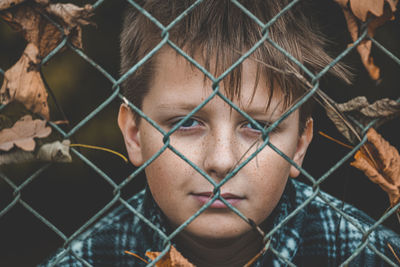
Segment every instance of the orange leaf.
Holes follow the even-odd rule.
[[[354,43],[360,37],[359,28],[359,20],[364,22],[369,18],[371,18],[368,24],[368,36],[373,37],[377,28],[384,24],[386,21],[394,19],[394,14],[398,0],[333,0],[341,6],[347,23],[348,29]],[[371,55],[371,48],[372,42],[369,40],[364,40],[357,46],[357,50],[360,55],[363,64],[373,80],[378,80],[380,77],[380,69],[374,63],[374,61]]]
[[[385,0],[350,0],[350,6],[353,13],[357,18],[363,21],[366,21],[367,16],[369,12],[377,17],[382,16],[383,13],[383,9]]]
[[[185,258],[172,246],[171,245],[170,249],[167,254],[158,261],[155,265],[157,267],[194,267],[194,265],[192,264]],[[157,256],[161,254],[161,252],[152,252],[148,251],[145,255],[153,261]]]
[[[359,169],[373,182],[377,184],[388,194],[391,207],[395,206],[400,200],[400,155],[396,148],[392,146],[380,135],[371,127],[367,133],[368,142],[354,155],[355,161],[350,164]]]

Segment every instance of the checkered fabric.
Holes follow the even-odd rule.
[[[351,256],[367,237],[370,243],[350,262],[350,266],[391,266],[372,250],[374,248],[396,262],[393,253],[389,250],[388,243],[393,247],[395,251],[400,251],[400,236],[381,225],[364,238],[364,233],[374,224],[373,220],[361,211],[325,193],[318,195],[273,234],[267,252],[258,259],[252,266],[286,266],[288,261],[299,266],[337,266]],[[125,206],[120,206],[110,213],[69,245],[71,250],[62,249],[46,263],[41,266],[83,266],[87,263],[94,266],[144,266],[147,264],[132,256],[123,252],[127,250],[144,257],[146,251],[161,251],[165,248],[163,240],[152,228]],[[279,203],[264,225],[266,232],[274,228],[286,218],[313,194],[312,188],[300,182],[290,179]],[[153,199],[149,190],[145,189],[133,197],[129,201],[130,206],[149,220],[155,226],[167,234],[171,232],[168,226],[167,220]],[[354,224],[334,210],[333,206],[340,209],[354,220]],[[85,262],[79,261],[74,255],[81,257]],[[177,245],[177,249],[182,251],[184,256],[184,251]]]

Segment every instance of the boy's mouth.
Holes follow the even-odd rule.
[[[198,193],[193,193],[191,194],[202,206],[206,204],[210,201],[213,196],[213,192],[202,192]],[[235,206],[241,201],[245,198],[231,193],[224,193],[220,195],[230,204],[230,205]],[[208,207],[211,208],[215,208],[219,209],[224,208],[228,208],[228,206],[223,202],[219,199],[217,199]]]

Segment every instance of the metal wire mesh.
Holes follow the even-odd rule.
[[[169,30],[175,26],[185,16],[199,5],[203,0],[197,0],[184,12],[168,25],[163,25],[133,0],[125,1],[144,15],[161,30],[161,42],[128,71],[118,78],[113,76],[81,50],[73,46],[68,40],[66,35],[60,44],[40,63],[43,65],[50,61],[65,46],[72,50],[105,77],[112,84],[111,93],[107,99],[93,110],[70,130],[66,132],[55,123],[49,122],[52,128],[60,134],[65,139],[72,138],[78,131],[92,120],[112,102],[119,99],[125,103],[163,135],[164,146],[148,160],[120,183],[116,183],[112,178],[103,171],[101,167],[96,165],[76,148],[70,148],[76,160],[81,160],[107,182],[113,191],[114,197],[100,210],[71,235],[64,234],[50,219],[46,218],[37,210],[23,199],[22,192],[36,179],[52,165],[52,163],[45,163],[33,173],[21,185],[16,185],[11,178],[0,172],[0,177],[13,191],[13,199],[0,212],[0,219],[6,216],[18,204],[22,206],[63,240],[65,251],[60,257],[73,252],[70,246],[71,241],[88,229],[91,225],[105,215],[108,210],[117,203],[124,205],[147,224],[165,240],[165,248],[155,261],[151,262],[148,266],[153,266],[169,251],[171,240],[194,220],[217,199],[221,201],[246,222],[251,224],[247,218],[220,195],[220,188],[234,176],[265,147],[269,147],[297,168],[312,185],[314,192],[307,200],[276,227],[265,235],[264,240],[268,240],[281,226],[285,224],[311,201],[318,196],[328,205],[362,232],[364,240],[353,253],[353,254],[341,264],[346,265],[366,247],[371,249],[391,265],[396,266],[396,264],[380,252],[369,243],[368,237],[379,225],[400,208],[400,203],[387,212],[372,226],[368,229],[364,229],[350,216],[334,205],[321,194],[320,186],[328,177],[348,160],[367,141],[366,137],[333,166],[319,177],[314,177],[282,152],[269,141],[269,133],[305,102],[314,96],[320,88],[320,79],[336,64],[352,51],[362,40],[367,39],[371,40],[375,46],[400,66],[400,59],[369,35],[366,26],[356,42],[340,53],[330,64],[326,66],[318,73],[314,73],[276,43],[269,37],[269,28],[276,20],[301,0],[294,0],[282,10],[272,19],[266,23],[262,22],[241,4],[236,0],[231,1],[263,29],[263,37],[231,66],[219,76],[216,77],[169,39]],[[205,74],[208,79],[212,81],[212,93],[197,107],[188,114],[168,132],[163,129],[137,107],[128,101],[120,92],[120,85],[125,80],[164,46],[169,46],[187,60],[196,68]],[[220,82],[234,69],[252,54],[263,42],[268,42],[293,62],[310,78],[312,86],[305,95],[268,128],[263,128],[250,116],[243,111],[220,91]],[[214,195],[211,200],[168,236],[137,211],[121,196],[122,189],[133,180],[148,166],[167,149],[173,152],[202,175],[214,188]],[[250,122],[257,126],[262,133],[263,141],[251,155],[238,165],[219,183],[215,182],[212,177],[196,165],[171,145],[170,136],[190,118],[214,98],[220,98],[228,104]],[[272,247],[267,248],[289,265],[294,265]],[[92,266],[78,255],[74,256],[86,266]],[[105,0],[99,0],[93,6],[95,10],[101,6]],[[375,123],[373,122],[363,129],[364,134]],[[62,27],[50,18],[48,19],[62,31]],[[0,69],[0,75],[4,75],[4,70]]]

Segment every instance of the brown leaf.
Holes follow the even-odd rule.
[[[46,7],[46,11],[50,14],[54,15],[60,19],[64,29],[64,34],[68,35],[73,45],[78,48],[82,49],[82,30],[80,26],[83,25],[94,24],[89,21],[89,19],[93,14],[93,10],[92,6],[88,4],[83,7],[79,7],[72,4],[62,4],[58,3],[56,4],[51,4]],[[58,34],[53,31],[61,32],[57,29],[48,25],[49,30],[56,34]],[[42,43],[45,45],[45,42]]]
[[[6,21],[16,30],[22,33],[27,42],[35,45],[39,50],[38,57],[43,58],[51,51],[60,43],[62,37],[62,33],[57,28],[41,15],[40,10],[42,9],[38,7],[38,5],[28,4],[24,4],[19,6],[11,11],[4,12],[0,16]]]
[[[366,21],[368,13],[369,12],[377,17],[382,16],[383,12],[383,9],[385,0],[350,0],[350,7],[354,15],[359,19],[363,21]]]
[[[41,76],[36,67],[39,62],[38,58],[38,49],[34,44],[29,43],[18,62],[8,70],[5,72],[3,84],[0,90],[0,103],[4,105],[16,100],[24,104],[26,108],[45,117],[48,121],[49,117],[49,108],[47,102],[47,97],[48,95],[43,82]]]
[[[88,20],[93,14],[93,10],[92,6],[88,4],[83,7],[79,7],[75,5],[69,3],[63,4],[58,3],[56,4],[51,4],[46,7],[46,11],[50,14],[52,14],[62,19],[65,24],[70,28],[82,25],[86,25],[93,24]]]
[[[6,9],[13,7],[18,4],[22,3],[23,2],[27,0],[0,0],[0,11]]]
[[[40,21],[40,14],[30,5],[24,4],[23,6],[22,4],[14,8],[9,11],[5,11],[0,13],[0,17],[10,24],[14,29],[22,33],[24,37],[28,43],[34,43],[39,48],[39,40],[38,25]]]
[[[364,66],[368,72],[371,78],[376,81],[379,80],[380,76],[380,68],[375,65],[374,62],[373,57],[370,55],[371,53],[372,40],[363,40],[357,47],[357,51],[359,52],[361,59],[362,62]]]
[[[353,15],[349,9],[345,8],[343,8],[344,17],[345,17],[347,24],[348,30],[350,34],[353,41],[357,39],[359,35],[359,31],[357,18]]]
[[[192,264],[185,258],[172,246],[171,245],[170,249],[166,255],[154,265],[157,267],[194,267],[194,265]],[[145,255],[153,261],[157,256],[161,254],[161,252],[153,252],[147,251]]]
[[[347,6],[349,0],[333,0],[336,2],[343,8]]]
[[[35,143],[34,138],[43,138],[49,136],[51,132],[51,128],[46,126],[46,122],[42,120],[32,120],[32,117],[30,115],[26,115],[16,122],[12,128],[8,129],[3,129],[0,133],[0,150],[8,151],[15,146],[23,150],[28,151],[33,151],[35,148]]]
[[[391,207],[395,206],[400,201],[400,156],[396,148],[392,146],[380,135],[371,127],[367,133],[368,142],[354,156],[355,160],[351,165],[363,171],[368,178],[373,182],[377,184],[388,194]]]
[[[370,14],[376,17],[380,17],[384,15],[385,4],[387,4],[389,9],[393,15],[396,10],[396,6],[399,0],[333,0],[336,2],[344,9],[349,9],[353,13],[355,17],[364,22],[365,22]]]
[[[81,33],[82,31],[80,26],[89,24],[88,18],[93,15],[92,8],[89,4],[84,7],[78,7],[72,4],[49,4],[47,0],[36,0],[35,3],[31,2],[23,3],[12,9],[4,11],[0,16],[17,30],[23,33],[24,37],[28,42],[36,45],[39,49],[39,54],[40,58],[43,58],[51,52],[62,40],[65,34],[69,37],[72,44],[78,48],[82,48]],[[63,27],[62,32],[51,22],[42,15],[46,14]]]
[[[395,117],[400,115],[400,105],[397,101],[386,98],[378,100],[371,104],[370,105],[366,97],[362,96],[359,96],[347,102],[335,105],[338,110],[347,117],[350,116],[357,121],[363,126],[367,126],[372,120],[379,119],[373,126],[376,128]],[[358,140],[352,131],[344,122],[342,118],[338,114],[338,113],[330,109],[326,109],[327,115],[333,122],[339,131],[352,143],[358,142]],[[353,127],[361,137],[362,129],[354,124]]]
[[[359,21],[365,22],[369,17],[370,19],[368,26],[368,36],[373,37],[377,28],[384,24],[386,21],[394,19],[394,14],[398,0],[333,0],[341,6],[347,23],[348,29],[354,43],[360,37],[359,28]],[[360,55],[363,64],[373,80],[378,80],[380,77],[380,70],[374,63],[374,61],[371,55],[371,49],[372,41],[364,39],[357,45],[357,50]]]
[[[82,31],[80,26],[89,24],[88,18],[92,15],[92,8],[89,4],[84,7],[78,7],[72,4],[49,4],[49,0],[19,1],[12,1],[0,0],[0,7],[7,10],[0,12],[0,16],[18,31],[22,32],[28,44],[18,62],[8,70],[6,71],[3,84],[0,90],[0,103],[4,105],[16,100],[24,104],[26,108],[45,117],[48,121],[50,116],[47,101],[47,93],[38,68],[43,58],[59,45],[65,35],[69,37],[73,45],[79,48],[82,47],[81,37]],[[62,32],[51,22],[45,16],[52,18],[57,23],[63,27]],[[9,8],[14,5],[15,7]]]

